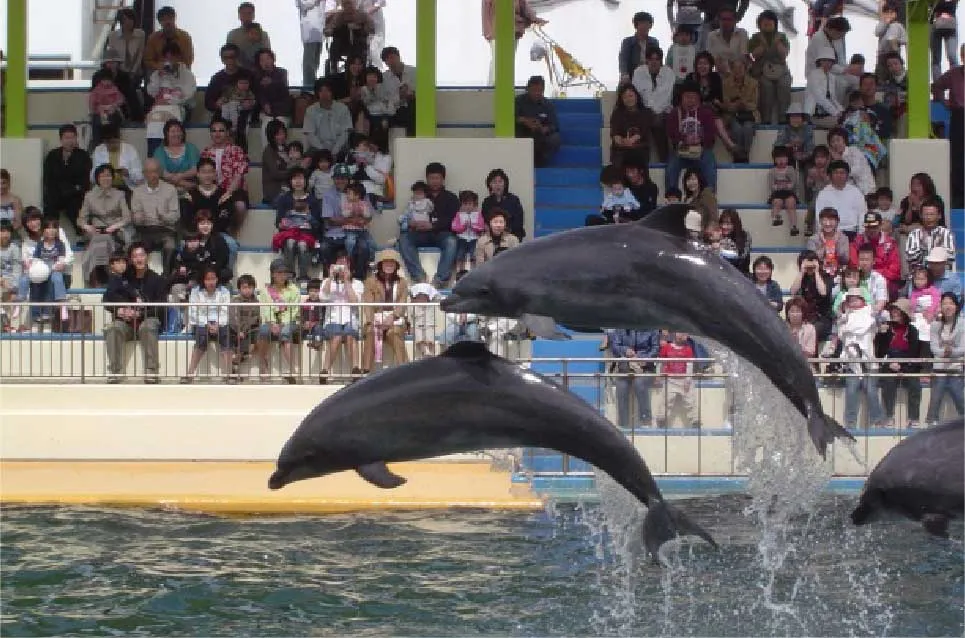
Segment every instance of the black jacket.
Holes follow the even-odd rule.
[[[893,347],[894,331],[890,321],[887,328],[884,332],[877,333],[874,340],[875,358],[913,359],[921,357],[921,344],[917,328],[909,323],[906,337],[907,343],[907,350],[898,350]],[[921,371],[921,365],[916,363],[900,363],[901,373],[917,373]],[[887,364],[881,364],[883,373],[889,372]]]
[[[48,151],[43,166],[43,201],[44,209],[51,213],[62,209],[68,199],[75,197],[82,199],[84,195],[90,186],[90,174],[93,167],[90,155],[85,151],[78,148],[73,151],[65,163],[61,146]]]
[[[483,200],[481,207],[481,211],[484,218],[488,220],[488,217],[492,210],[499,208],[506,212],[509,218],[507,225],[508,231],[522,241],[526,237],[526,233],[524,225],[525,217],[525,213],[520,200],[516,195],[508,191],[508,183],[507,190],[501,200],[497,200],[495,195],[490,195]]]
[[[132,267],[122,276],[112,275],[109,280],[107,288],[101,301],[108,303],[140,302],[147,303],[164,303],[167,295],[167,286],[165,281],[161,276],[149,269],[145,272],[143,277],[138,279]],[[155,318],[163,322],[164,316],[164,306],[154,306],[141,309],[141,318]]]
[[[452,223],[455,216],[461,207],[459,199],[456,195],[444,188],[437,193],[427,192],[427,198],[433,202],[434,210],[431,216],[432,226],[432,232],[451,232]]]
[[[201,269],[209,265],[214,265],[213,257],[206,246],[202,243],[196,252],[190,252],[183,247],[172,254],[167,269],[169,276],[168,288],[174,284],[200,283]],[[187,273],[183,275],[179,272],[181,267],[186,268]]]

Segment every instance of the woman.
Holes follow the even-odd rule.
[[[845,109],[837,100],[837,76],[830,71],[836,62],[836,54],[833,48],[825,47],[818,52],[815,67],[807,72],[804,106],[806,113],[811,116],[812,123],[816,128],[831,129],[837,126],[838,118]]]
[[[933,5],[930,21],[931,25],[931,39],[930,43],[932,62],[932,70],[933,78],[937,78],[942,75],[941,67],[942,49],[943,44],[950,69],[959,65],[958,54],[958,38],[956,13],[958,0],[940,0]]]
[[[797,263],[799,271],[790,287],[791,295],[800,296],[805,303],[805,320],[814,325],[819,343],[825,341],[831,333],[832,323],[832,297],[833,281],[831,276],[823,270],[820,259],[813,250],[805,250],[800,253],[797,259]]]
[[[876,190],[876,183],[871,167],[862,151],[855,146],[848,146],[848,132],[842,128],[834,128],[828,132],[828,145],[830,152],[831,161],[842,160],[848,164],[850,171],[849,178],[864,195],[869,195]]]
[[[287,152],[288,136],[288,130],[284,122],[275,120],[268,123],[266,130],[267,141],[264,148],[262,158],[262,183],[263,203],[271,205],[278,198],[287,182],[290,165]]]
[[[900,298],[887,307],[890,318],[884,329],[879,331],[875,338],[875,357],[881,359],[917,359],[922,356],[918,330],[911,322],[910,315],[911,306],[908,299]],[[921,381],[917,375],[922,369],[919,363],[886,363],[881,363],[881,372],[885,373],[880,379],[879,383],[885,415],[884,427],[895,427],[894,417],[898,386],[903,386],[907,394],[907,429],[918,427],[921,398]]]
[[[358,129],[364,120],[364,107],[361,97],[361,90],[365,83],[365,63],[362,57],[354,55],[347,59],[344,71],[335,75],[332,79],[332,90],[334,99],[343,103],[349,109],[353,123]]]
[[[391,156],[381,151],[371,138],[359,134],[356,138],[356,145],[354,153],[356,172],[355,178],[365,189],[366,194],[374,207],[386,199],[386,185],[391,180],[392,166],[392,160]]]
[[[778,125],[791,103],[791,95],[792,77],[787,62],[790,47],[787,36],[777,30],[778,18],[774,11],[766,10],[760,13],[757,20],[758,32],[751,37],[748,44],[748,50],[754,61],[749,71],[759,84],[759,111],[763,122],[773,125]]]
[[[89,243],[84,255],[83,270],[83,277],[88,287],[94,288],[106,285],[108,274],[105,269],[113,252],[125,249],[130,245],[133,237],[131,214],[123,192],[113,187],[114,169],[108,164],[102,164],[94,170],[94,186],[85,196],[79,216],[78,222]]]
[[[475,250],[475,261],[477,266],[491,260],[497,255],[505,250],[518,246],[519,239],[507,230],[508,220],[508,214],[501,209],[495,208],[487,216],[487,231],[478,239]]]
[[[361,97],[363,105],[365,118],[368,124],[369,134],[372,138],[383,151],[387,152],[389,148],[389,132],[391,123],[399,108],[399,97],[397,91],[393,91],[391,86],[385,84],[382,72],[376,66],[369,66],[365,72],[365,83],[361,89]]]
[[[375,271],[364,281],[363,303],[385,303],[385,306],[365,306],[363,312],[364,319],[363,368],[362,373],[367,374],[372,370],[376,362],[382,363],[383,346],[386,345],[392,350],[394,362],[398,365],[409,361],[403,338],[406,333],[406,308],[403,304],[408,303],[408,284],[405,278],[400,274],[402,259],[395,250],[388,249],[378,252],[375,259],[376,265]]]
[[[724,105],[723,84],[720,74],[713,70],[714,66],[714,56],[705,50],[695,57],[694,71],[685,78],[687,83],[696,83],[700,89],[701,103],[714,109],[715,113],[721,114]]]
[[[965,354],[965,321],[961,315],[962,306],[955,293],[944,293],[941,298],[939,317],[932,323],[930,342],[935,359],[955,360],[957,362],[937,361],[932,365],[933,372],[939,373],[932,376],[930,382],[931,394],[926,418],[929,426],[937,424],[940,418],[942,402],[946,394],[950,397],[958,415],[965,415],[965,391],[963,385],[965,369],[961,362]]]
[[[799,345],[805,358],[813,358],[817,356],[817,338],[814,326],[805,320],[806,303],[801,297],[793,297],[786,302],[784,310],[787,324],[793,338]]]
[[[136,14],[132,8],[122,8],[117,13],[117,18],[120,28],[111,32],[107,41],[107,48],[117,51],[121,55],[120,69],[131,75],[135,82],[135,86],[138,86],[143,78],[143,57],[146,39],[145,32],[141,29],[136,27]]]
[[[153,158],[160,163],[162,171],[162,179],[176,187],[182,196],[197,185],[197,164],[200,158],[200,150],[194,145],[186,140],[186,132],[183,125],[180,121],[173,119],[168,121],[164,124],[162,143],[153,153]]]
[[[298,272],[298,281],[307,283],[309,279],[309,270],[322,228],[320,204],[307,189],[308,178],[304,169],[297,167],[290,171],[288,183],[289,190],[281,195],[275,203],[276,211],[275,224],[277,231],[272,239],[272,249],[277,252],[281,252],[290,273]]]
[[[748,75],[745,64],[742,59],[736,59],[730,62],[731,73],[723,82],[724,109],[727,114],[729,134],[735,145],[731,152],[735,163],[747,163],[755,134],[755,126],[760,120],[760,113],[758,109],[759,90],[757,81]]]
[[[733,208],[727,208],[721,212],[718,222],[722,233],[721,250],[723,257],[740,271],[750,276],[751,235],[743,228],[741,219],[737,210]]]
[[[510,184],[508,175],[503,169],[497,168],[490,171],[485,181],[486,188],[490,194],[482,201],[481,210],[484,218],[488,218],[497,209],[503,211],[507,217],[507,226],[510,232],[521,242],[526,236],[525,225],[525,214],[520,199],[510,191]]]
[[[898,225],[898,232],[906,237],[914,227],[922,225],[921,214],[921,206],[924,201],[933,200],[939,203],[941,212],[939,225],[945,226],[944,201],[937,192],[937,188],[933,180],[928,173],[920,172],[912,175],[909,184],[909,193],[900,201],[899,208],[900,219]]]
[[[23,213],[23,206],[22,199],[11,191],[11,177],[8,169],[0,169],[0,221],[8,222],[15,233],[19,231],[22,225]]]
[[[715,194],[699,170],[690,167],[683,174],[683,195],[682,202],[688,204],[701,213],[701,228],[706,228],[709,223],[718,219],[718,206]]]
[[[293,107],[293,102],[288,90],[288,70],[276,66],[276,57],[274,52],[269,49],[263,49],[257,53],[255,70],[252,88],[257,98],[261,115],[261,132],[263,145],[267,146],[269,138],[266,129],[271,122],[280,120],[287,125],[290,123]]]
[[[652,121],[652,111],[643,107],[641,95],[632,84],[626,84],[618,89],[618,94],[616,103],[610,117],[610,132],[612,140],[610,155],[612,164],[618,168],[622,167],[625,156],[629,153],[637,153],[649,159],[650,153],[650,141]]]
[[[153,152],[163,137],[163,127],[168,120],[173,119],[187,121],[197,88],[195,77],[190,68],[181,61],[182,55],[180,47],[172,41],[164,45],[162,52],[164,62],[162,67],[152,72],[148,80],[146,91],[155,101],[146,118],[146,135],[148,142],[148,154],[153,156]]]

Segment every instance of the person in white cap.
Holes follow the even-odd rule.
[[[835,50],[829,46],[817,51],[814,66],[807,73],[804,107],[808,115],[812,116],[812,122],[817,128],[830,129],[836,126],[838,122],[838,117],[844,109],[837,99],[838,87],[837,88],[838,76],[832,72],[835,62]]]
[[[944,246],[935,246],[929,251],[926,261],[926,266],[932,277],[933,285],[939,289],[940,294],[949,293],[955,294],[960,299],[962,299],[962,282],[960,277],[955,273],[948,272],[950,260],[949,254],[947,250]],[[909,282],[909,289],[910,291],[911,282]]]

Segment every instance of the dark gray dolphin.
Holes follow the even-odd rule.
[[[276,490],[292,482],[354,469],[370,482],[385,489],[398,486],[405,480],[391,473],[383,464],[486,449],[524,447],[550,448],[586,461],[608,474],[649,508],[644,524],[644,544],[654,557],[662,543],[679,535],[697,535],[716,547],[710,535],[665,501],[644,460],[626,437],[595,409],[580,398],[546,378],[489,352],[482,343],[461,342],[453,345],[444,354],[380,371],[338,391],[310,412],[281,450],[269,487]]]
[[[949,519],[965,516],[965,419],[959,417],[909,436],[890,450],[869,475],[857,506],[850,516],[854,524],[861,525],[876,521],[886,511],[895,512],[910,519],[922,522],[924,528],[932,534],[946,538]]]
[[[527,242],[470,271],[455,286],[451,295],[442,301],[442,309],[447,312],[523,318],[528,328],[538,336],[557,337],[554,324],[634,329],[672,328],[717,340],[758,367],[807,419],[808,432],[817,450],[824,458],[828,444],[836,438],[855,439],[823,411],[812,371],[788,329],[748,278],[720,257],[697,248],[686,240],[685,220],[687,205],[672,205],[658,209],[639,222],[584,228],[562,232]]]

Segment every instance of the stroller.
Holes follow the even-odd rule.
[[[368,38],[374,31],[374,25],[368,16],[352,7],[339,10],[327,17],[324,32],[328,39],[327,45],[328,57],[325,63],[325,75],[331,75],[344,70],[345,63],[349,58],[358,56],[368,63]]]
[[[554,40],[539,26],[535,26],[531,29],[539,41],[533,44],[530,54],[531,60],[536,61],[545,59],[550,80],[556,87],[557,97],[566,97],[566,88],[579,88],[583,87],[594,90],[594,95],[598,97],[602,95],[606,89],[605,85],[592,74],[591,70],[581,65],[575,57]]]

